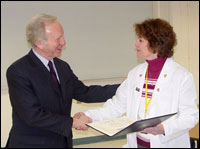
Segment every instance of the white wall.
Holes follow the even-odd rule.
[[[31,2],[23,1],[3,1],[1,4],[1,41],[1,87],[7,87],[6,75],[6,71],[9,65],[19,58],[25,55],[29,51],[29,47],[27,45],[25,35],[25,27],[31,17],[39,13],[48,13],[56,16],[63,26],[65,33],[65,37],[67,44],[60,58],[68,62],[77,76],[82,80],[119,77],[123,77],[127,75],[128,71],[134,67],[139,63],[136,57],[136,52],[134,44],[135,39],[135,35],[133,27],[134,23],[139,22],[147,18],[152,17],[152,1],[147,2],[133,1],[76,1],[72,2],[68,1],[62,1],[58,2],[54,1],[29,1]]]

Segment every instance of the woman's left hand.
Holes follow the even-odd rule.
[[[164,128],[162,124],[158,124],[157,126],[153,127],[146,128],[142,131],[140,132],[142,133],[146,133],[155,135],[162,134],[164,135],[165,131],[164,133]]]

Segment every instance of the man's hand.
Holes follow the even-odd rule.
[[[143,133],[147,133],[155,135],[162,134],[164,135],[164,128],[162,124],[158,124],[157,126],[153,127],[146,128],[142,131],[140,132]]]
[[[76,113],[73,118],[73,126],[71,126],[77,130],[87,130],[88,128],[89,127],[85,124],[93,122],[92,121],[92,119],[91,119],[82,112],[78,112],[80,113]]]
[[[75,128],[77,130],[87,130],[88,128],[89,127],[85,124],[87,123],[82,122],[80,119],[74,118],[73,119],[73,123],[72,128]]]
[[[77,112],[79,113],[75,113],[75,116],[74,114],[73,118],[77,118],[78,119],[82,116],[87,116],[82,112]]]

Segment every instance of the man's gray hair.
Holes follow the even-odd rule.
[[[46,14],[42,13],[44,14],[40,14],[33,17],[31,19],[27,25],[26,28],[26,33],[27,41],[31,46],[32,47],[34,48],[35,46],[34,42],[37,41],[45,42],[47,40],[45,30],[45,25],[55,23],[57,21],[57,17],[56,16],[48,15],[50,14]]]

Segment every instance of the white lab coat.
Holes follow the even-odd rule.
[[[156,135],[156,136],[149,134],[151,144],[151,148],[189,148],[190,146],[189,134],[189,130],[194,127],[197,123],[199,119],[199,114],[198,109],[196,105],[197,99],[193,77],[191,73],[181,66],[175,62],[172,58],[168,58],[165,63],[156,84],[153,94],[152,99],[148,107],[149,111],[147,118],[178,112],[178,114],[167,120],[162,123],[164,127],[165,135]],[[123,82],[117,90],[116,95],[111,99],[106,102],[103,107],[96,109],[92,109],[85,112],[85,114],[92,118],[94,121],[98,121],[118,117],[125,113],[130,118],[137,122],[138,110],[141,98],[141,94],[144,83],[146,70],[149,63],[145,62],[139,65],[129,72],[127,79]],[[122,147],[133,148],[137,148],[136,133],[132,133],[127,135],[127,143]]]

